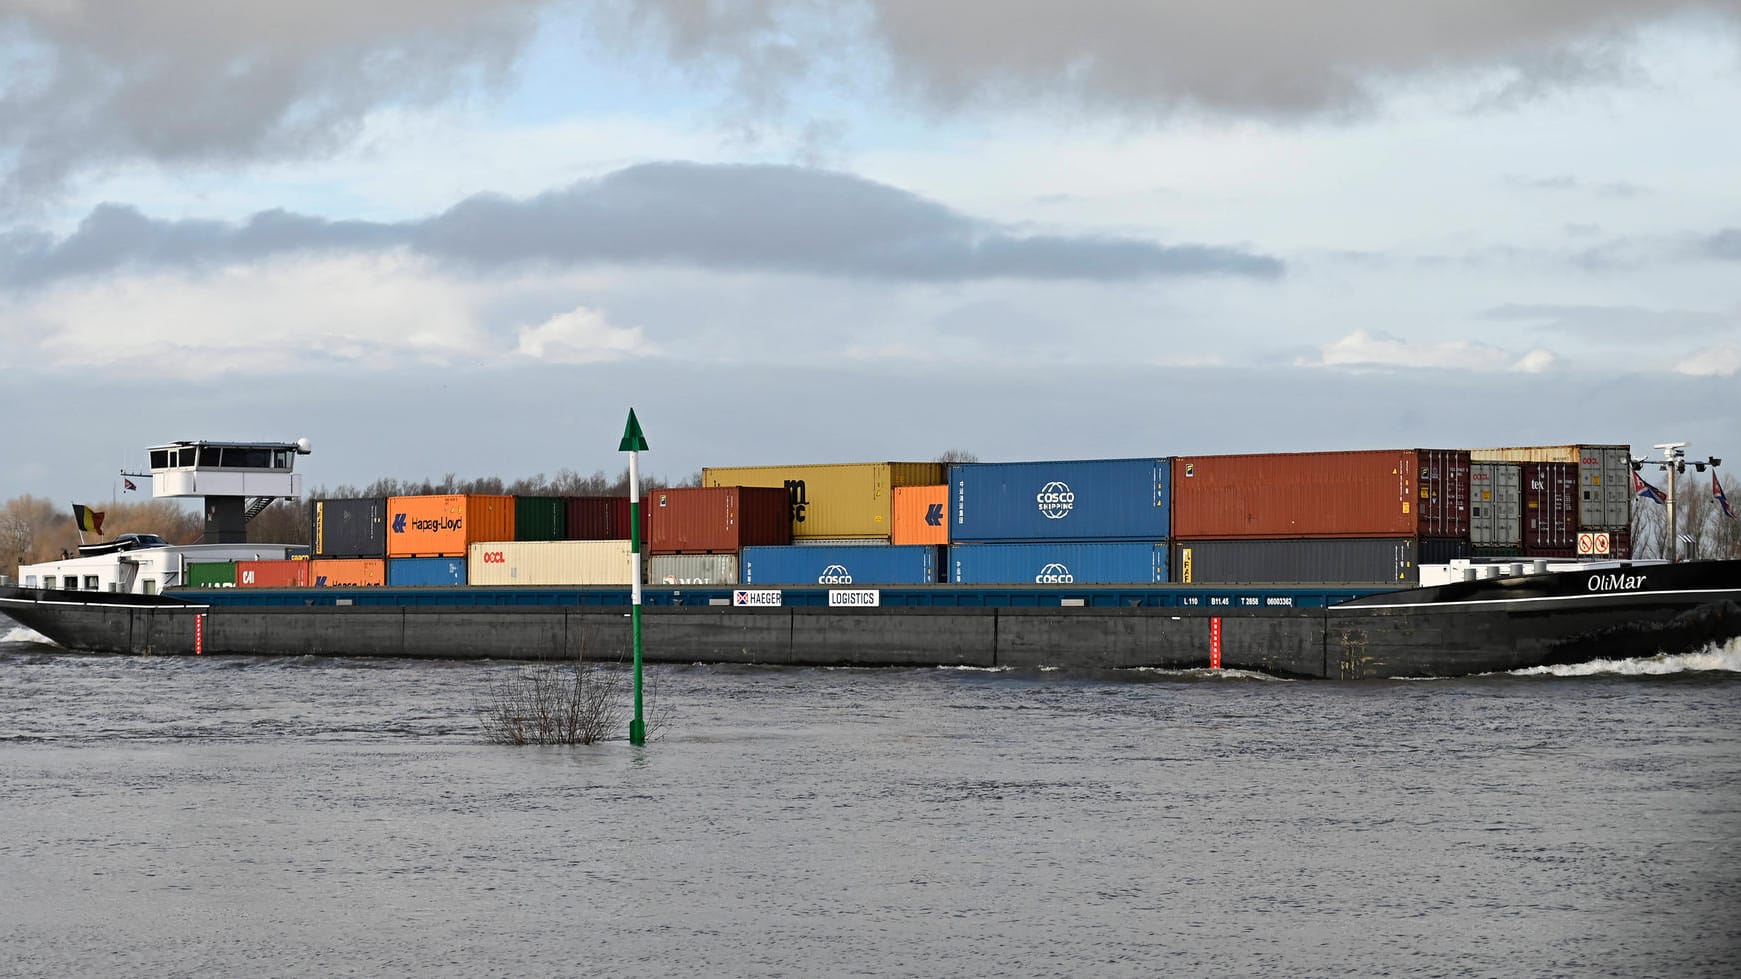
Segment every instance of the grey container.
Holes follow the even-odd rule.
[[[646,584],[656,587],[692,585],[734,585],[738,583],[738,557],[734,554],[679,554],[675,555],[653,555],[647,561]]]
[[[1480,462],[1471,465],[1471,517],[1470,538],[1473,545],[1484,548],[1507,547],[1515,550],[1521,548],[1522,534],[1522,479],[1520,463]]]
[[[1176,541],[1173,553],[1173,580],[1178,583],[1387,584],[1405,588],[1419,582],[1420,538],[1326,538],[1195,540]]]
[[[384,557],[386,553],[387,503],[386,498],[316,499],[311,506],[310,554],[318,558]]]

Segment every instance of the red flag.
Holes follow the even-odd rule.
[[[137,490],[137,486],[129,479],[124,477],[123,482],[124,486],[124,490],[129,491]]]
[[[102,524],[106,514],[81,505],[73,504],[75,523],[79,530],[92,532],[102,534]]]

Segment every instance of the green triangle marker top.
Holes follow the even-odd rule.
[[[631,407],[623,436],[619,446],[619,451],[624,452],[644,451],[648,450],[648,445],[637,419],[633,409]]]

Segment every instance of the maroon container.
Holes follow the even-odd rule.
[[[1428,537],[1467,539],[1470,529],[1470,459],[1468,451],[1408,449],[1400,450],[1178,457],[1173,460],[1173,538],[1181,539]]]
[[[599,496],[595,497],[565,497],[565,540],[630,540],[630,501],[629,497]],[[642,541],[650,541],[649,506],[647,499],[642,499]]]
[[[1523,492],[1523,543],[1525,554],[1532,556],[1576,556],[1579,504],[1579,474],[1577,465],[1570,463],[1524,463],[1522,470]]]
[[[701,487],[651,490],[644,501],[651,518],[649,554],[734,553],[746,546],[790,544],[792,527],[788,491],[782,487]]]

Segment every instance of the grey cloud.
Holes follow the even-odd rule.
[[[132,267],[190,267],[297,252],[405,247],[437,259],[480,269],[515,263],[582,264],[678,264],[720,270],[927,281],[997,278],[1112,280],[1220,274],[1273,279],[1285,270],[1281,260],[1239,248],[1195,244],[1165,245],[1134,238],[1018,234],[903,191],[853,176],[791,167],[648,164],[524,200],[477,196],[426,220],[393,224],[323,219],[280,211],[263,212],[240,224],[204,221],[159,221],[113,203],[95,209],[74,233],[57,242],[41,234],[16,232],[0,237],[0,281],[22,287]]]
[[[1707,256],[1720,259],[1741,261],[1741,229],[1730,228],[1707,237],[1702,243],[1701,251]]]
[[[1537,331],[1556,333],[1588,340],[1636,340],[1640,338],[1671,336],[1685,337],[1724,332],[1741,324],[1735,316],[1694,310],[1659,310],[1628,306],[1506,304],[1482,312],[1484,319],[1522,323]]]

